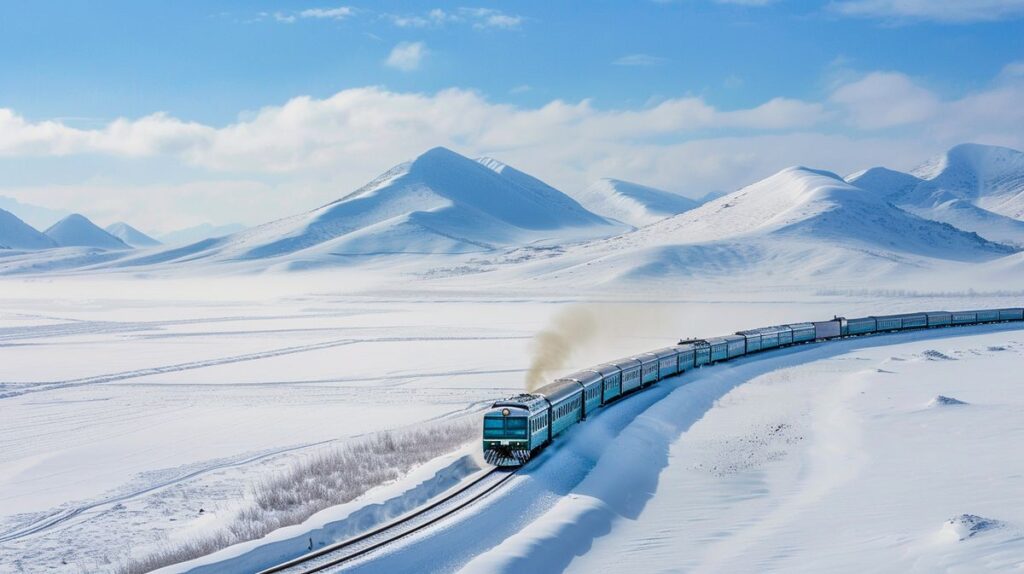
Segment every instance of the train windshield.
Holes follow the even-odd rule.
[[[490,438],[494,439],[505,438],[527,438],[527,422],[526,417],[511,417],[487,416],[484,420],[484,438]]]

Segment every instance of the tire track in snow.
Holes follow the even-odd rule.
[[[367,339],[340,339],[305,345],[293,346],[246,354],[126,371],[65,380],[45,382],[26,382],[0,381],[0,399],[12,398],[30,393],[112,382],[153,375],[199,369],[209,367],[256,360],[361,343],[380,343],[426,341],[467,341],[525,339],[529,337],[487,336],[465,337],[387,337]]]

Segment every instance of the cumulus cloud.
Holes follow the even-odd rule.
[[[832,10],[844,15],[895,20],[925,20],[949,23],[963,23],[1002,20],[1024,16],[1024,0],[840,0],[829,5]]]
[[[255,223],[338,198],[393,165],[440,144],[465,154],[495,156],[571,192],[598,176],[631,179],[698,196],[710,189],[734,189],[796,162],[845,173],[880,163],[905,169],[951,145],[967,141],[1024,147],[1024,79],[1012,64],[986,88],[953,99],[942,98],[902,73],[883,71],[848,76],[820,102],[775,98],[747,108],[722,109],[699,97],[679,97],[636,108],[612,109],[591,102],[554,100],[536,107],[494,102],[474,90],[449,89],[430,94],[396,92],[377,87],[347,89],[325,98],[299,97],[249,113],[225,126],[209,126],[158,113],[135,119],[123,118],[87,130],[55,120],[30,121],[12,110],[0,108],[0,161],[12,162],[26,156],[59,158],[77,154],[98,155],[129,163],[141,158],[167,172],[201,181],[192,187],[150,184],[74,186],[32,197],[30,189],[0,192],[33,203],[86,211],[102,205],[105,213],[134,209],[123,217],[146,217],[136,206],[148,203],[147,188],[204,206],[203,218],[168,198],[159,208],[176,212],[183,225],[209,220]],[[218,177],[231,178],[230,192],[203,193],[216,188]],[[241,198],[247,208],[245,220],[235,215]],[[39,173],[39,182],[48,183],[47,173]]]
[[[460,13],[466,16],[472,21],[472,25],[477,28],[495,28],[510,29],[517,28],[525,19],[521,16],[508,14],[496,9],[488,8],[461,8]]]
[[[845,107],[849,114],[849,120],[854,126],[864,129],[879,129],[917,123],[933,118],[940,110],[941,104],[938,97],[928,90],[917,85],[906,75],[893,72],[875,72],[855,81],[841,86],[832,93],[831,100]]]
[[[386,65],[403,71],[410,71],[418,69],[427,52],[424,42],[401,42],[393,48],[385,62]]]
[[[306,9],[299,12],[299,17],[305,18],[326,19],[333,19],[338,20],[346,18],[354,14],[355,10],[351,7],[347,6],[342,6],[333,8],[316,8]]]
[[[467,24],[478,29],[494,28],[503,29],[516,29],[524,22],[525,18],[519,15],[509,14],[493,8],[469,7],[463,7],[453,12],[435,8],[421,14],[385,14],[384,17],[398,27],[410,28],[440,27],[447,24],[456,23]]]

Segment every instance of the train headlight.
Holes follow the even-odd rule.
[[[510,415],[511,411],[507,408],[503,408],[501,412],[502,414],[502,416],[506,417]]]

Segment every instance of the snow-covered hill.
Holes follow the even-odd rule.
[[[129,246],[139,248],[145,248],[158,246],[162,243],[156,240],[126,223],[122,222],[117,222],[106,227],[105,230],[112,235],[116,237]]]
[[[56,243],[49,237],[36,230],[8,211],[0,209],[0,249],[35,250],[55,247]]]
[[[45,234],[55,241],[61,247],[91,247],[105,249],[131,249],[127,244],[97,226],[85,217],[79,214],[73,214],[66,217],[46,230]]]
[[[245,230],[247,228],[240,224],[233,224],[215,225],[208,223],[204,223],[199,225],[177,230],[160,235],[156,239],[165,245],[174,246],[180,246],[187,245],[208,239],[222,237]]]
[[[988,239],[1024,248],[1024,167],[1024,154],[1013,149],[975,144],[963,144],[950,149],[947,153],[926,163],[909,174],[877,167],[853,174],[847,178],[849,182],[883,196],[903,209],[925,218],[946,223],[967,231],[973,231]]]
[[[494,161],[477,162],[444,148],[433,148],[413,160],[394,167],[360,189],[332,203],[306,213],[271,222],[228,236],[120,262],[119,266],[170,262],[259,261],[261,266],[282,265],[289,269],[319,266],[396,254],[417,255],[479,253],[520,245],[566,244],[615,235],[629,229],[589,212],[565,194],[524,173]]]
[[[672,193],[643,185],[615,179],[605,178],[595,182],[574,197],[585,207],[591,211],[638,227],[647,225],[692,209],[700,205],[697,201]]]
[[[849,282],[927,268],[940,262],[978,263],[1006,256],[1015,250],[945,224],[924,219],[895,207],[879,194],[851,185],[833,173],[795,166],[707,204],[624,235],[570,250],[565,256],[544,261],[521,273],[593,284],[684,277],[756,276],[758,281],[794,283],[827,278]]]

